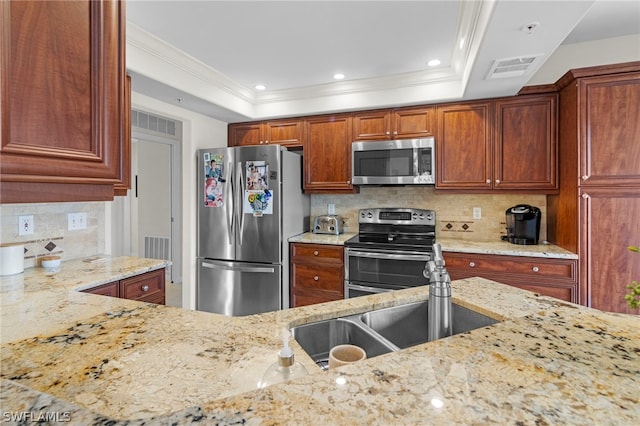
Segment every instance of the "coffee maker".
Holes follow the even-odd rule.
[[[533,245],[538,244],[540,227],[541,212],[539,208],[533,206],[521,204],[506,209],[506,221],[507,235],[500,237],[505,241],[515,244],[526,245]]]

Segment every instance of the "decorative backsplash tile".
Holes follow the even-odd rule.
[[[500,236],[506,234],[505,212],[508,208],[518,204],[528,204],[541,208],[542,214],[540,240],[546,240],[547,231],[546,220],[546,196],[537,194],[451,194],[435,193],[434,187],[416,186],[398,187],[360,187],[360,193],[346,195],[320,194],[311,196],[311,217],[327,213],[327,204],[335,204],[335,213],[343,217],[345,232],[358,232],[358,213],[360,209],[376,207],[408,207],[434,210],[436,214],[436,234],[450,238],[488,241],[500,239]],[[482,219],[473,219],[473,207],[481,207]]]
[[[0,243],[19,242],[25,244],[25,268],[37,266],[37,258],[46,255],[61,255],[66,260],[104,253],[105,249],[105,204],[101,202],[89,202],[85,203],[55,203],[33,204],[0,204]],[[82,212],[87,213],[87,228],[82,230],[68,231],[68,213],[77,213]],[[23,236],[18,235],[18,219],[20,215],[34,215],[34,234]]]

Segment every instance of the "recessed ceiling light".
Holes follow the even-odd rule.
[[[341,73],[337,73],[333,75],[333,78],[337,80],[341,80],[345,78],[345,75]]]
[[[255,89],[261,91],[266,89],[266,86],[262,84],[257,84],[255,87]]]
[[[429,66],[433,67],[441,64],[440,60],[436,59],[432,59],[426,64]]]

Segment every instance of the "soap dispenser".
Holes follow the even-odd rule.
[[[277,361],[267,368],[261,380],[258,384],[259,389],[270,385],[286,381],[298,377],[308,375],[308,372],[304,366],[300,363],[295,361],[294,355],[288,344],[289,332],[285,329],[283,329],[282,334],[283,342],[283,346],[278,355]]]

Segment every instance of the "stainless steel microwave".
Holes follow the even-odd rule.
[[[435,140],[432,136],[427,138],[398,140],[352,142],[352,185],[399,185],[422,184],[435,184]]]

